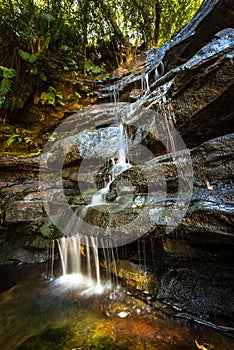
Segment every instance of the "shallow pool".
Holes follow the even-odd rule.
[[[43,266],[11,266],[0,269],[2,278],[0,300],[0,348],[4,350],[35,350],[53,350],[98,349],[141,350],[145,349],[172,350],[190,350],[194,349],[211,350],[230,350],[234,348],[234,338],[187,320],[175,318],[166,306],[150,305],[138,299],[125,288],[120,286],[113,289],[108,284],[100,286],[90,285],[88,281],[82,280],[66,279],[59,277],[49,281],[43,278]]]

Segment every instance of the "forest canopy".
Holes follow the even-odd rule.
[[[1,13],[0,22],[0,108],[11,109],[22,108],[25,102],[32,92],[30,89],[26,90],[25,85],[33,86],[43,90],[45,86],[49,87],[53,78],[53,67],[64,72],[73,70],[85,74],[90,73],[94,75],[110,70],[123,63],[137,53],[161,45],[190,20],[201,4],[202,0],[93,0],[0,0],[0,9]],[[23,99],[18,98],[18,91],[24,91],[27,96]],[[58,101],[60,100],[54,91],[50,91],[52,97]]]

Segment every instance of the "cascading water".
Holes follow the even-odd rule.
[[[124,131],[124,128],[122,123],[120,123],[119,126],[119,134],[118,153],[118,162],[114,163],[112,167],[112,181],[113,181],[115,177],[122,173],[124,171],[131,167],[131,166],[127,161],[126,156],[127,152],[127,148],[126,135]]]
[[[163,62],[160,62],[155,69],[155,81],[156,81],[163,75],[164,71],[164,67]]]
[[[119,88],[120,88],[118,84],[114,84],[116,85],[113,85],[111,90],[110,91],[110,102],[114,102],[116,104],[119,98]]]
[[[91,207],[95,206],[104,205],[106,204],[105,197],[106,195],[109,191],[110,185],[113,180],[124,171],[130,168],[131,164],[127,162],[126,156],[127,152],[127,145],[126,136],[123,125],[121,122],[119,125],[119,129],[117,133],[118,149],[117,160],[116,162],[113,158],[112,161],[112,165],[109,170],[110,174],[110,179],[108,183],[107,183],[105,187],[99,190],[92,196],[91,201],[91,203],[86,207]]]
[[[58,240],[58,244],[61,261],[63,275],[59,281],[69,284],[88,287],[88,291],[92,293],[102,293],[106,286],[111,287],[111,283],[115,287],[117,283],[116,279],[112,281],[112,270],[116,267],[114,251],[112,247],[108,248],[108,242],[102,242],[103,249],[98,249],[98,242],[97,237],[81,236],[79,234],[69,237],[63,237]],[[91,199],[91,203],[85,206],[82,212],[84,216],[87,212],[88,208],[103,205],[107,205],[105,198],[106,194],[108,193],[111,182],[120,174],[131,166],[127,161],[127,143],[125,131],[122,123],[120,122],[116,137],[118,146],[117,148],[116,161],[113,157],[111,160],[111,167],[109,160],[107,163],[107,167],[110,174],[109,181],[104,188],[101,189],[94,193]],[[106,276],[107,282],[103,284],[101,278],[100,261],[99,253],[101,253],[104,259],[104,263],[107,274]]]
[[[106,279],[111,283],[113,278],[112,273],[116,276],[117,274],[115,260],[115,256],[113,248],[103,248],[109,245],[102,242],[102,248],[101,250],[97,241],[97,237],[89,236],[80,236],[79,233],[75,236],[61,238],[58,242],[64,280],[72,279],[76,284],[81,285],[86,284],[92,291],[100,293],[103,289],[103,284],[101,278],[100,264],[99,263],[100,259],[99,255],[101,251],[106,271]],[[111,159],[106,160],[104,167],[97,174],[103,176],[102,184],[103,188],[99,189],[93,194],[89,203],[82,210],[82,217],[85,218],[89,213],[89,208],[101,206],[110,206],[118,203],[106,202],[106,195],[108,194],[111,184],[116,177],[132,166],[127,160],[128,144],[127,139],[123,124],[120,122],[116,132],[116,139],[117,149]],[[149,80],[149,73],[144,73],[141,80],[143,90],[145,91],[145,95],[150,91]],[[117,86],[112,91],[115,104],[118,98],[118,91]],[[133,114],[135,109],[130,106],[129,113]],[[172,139],[170,147],[174,149],[174,144]],[[169,124],[167,125],[167,130],[170,136]],[[144,98],[139,103],[143,103]],[[145,258],[145,251],[143,255]]]
[[[58,281],[58,283],[64,283],[69,286],[74,286],[79,288],[84,289],[83,293],[94,293],[98,294],[102,293],[105,289],[111,287],[110,281],[102,283],[101,279],[100,262],[98,244],[96,237],[80,236],[79,234],[69,237],[63,237],[58,240],[58,245],[60,254],[62,269],[62,277]],[[105,261],[104,264],[109,264],[110,262]]]
[[[144,91],[148,92],[150,91],[149,78],[149,73],[144,73],[141,78],[141,90]]]
[[[54,258],[55,242],[56,241],[52,240],[48,242],[47,251],[47,257],[45,266],[45,270],[44,275],[45,279],[52,280],[54,276]]]

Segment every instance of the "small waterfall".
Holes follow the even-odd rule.
[[[104,264],[107,272],[106,277],[109,285],[116,286],[117,282],[116,277],[113,279],[113,272],[117,276],[115,257],[114,251],[112,246],[106,242],[101,241],[102,249],[98,249],[99,245],[98,238],[91,236],[80,236],[79,233],[76,235],[61,238],[57,241],[61,260],[62,270],[62,282],[68,283],[78,284],[78,286],[89,286],[89,292],[100,293],[104,290],[101,278],[100,263],[100,251],[102,254],[102,261],[104,258]],[[98,190],[91,198],[91,203],[83,208],[83,214],[85,215],[88,208],[94,206],[107,205],[105,197],[109,190],[109,187],[112,181],[120,174],[131,166],[127,161],[127,140],[123,125],[120,122],[116,137],[118,146],[116,154],[117,162],[114,157],[105,162],[105,171],[111,172],[107,178],[109,181],[106,185],[106,180],[104,181],[105,187]]]
[[[101,284],[100,275],[100,271],[99,258],[97,244],[97,237],[91,237],[91,241],[93,246],[94,257],[96,272],[96,276],[97,286],[100,286]]]
[[[155,69],[155,81],[157,81],[164,73],[164,67],[163,62],[160,62],[156,68]]]
[[[119,98],[119,86],[120,85],[116,84],[110,87],[110,102],[114,102],[116,104],[118,102]]]
[[[123,125],[121,122],[119,126],[120,131],[119,146],[118,156],[118,160],[120,164],[124,164],[126,163],[126,159],[125,144],[125,138]]]
[[[149,73],[147,72],[148,73],[144,73],[141,78],[141,89],[142,91],[146,91],[148,92],[150,91],[149,78]]]
[[[127,161],[127,157],[126,155],[128,150],[127,149],[127,145],[126,136],[123,125],[121,122],[119,125],[118,150],[118,162],[114,163],[112,169],[112,174],[113,178],[112,181],[113,181],[115,177],[119,175],[124,171],[131,167],[131,166]]]
[[[112,166],[108,165],[111,163],[110,162],[109,160],[105,162],[105,165],[109,168],[110,174],[108,183],[105,183],[105,187],[99,190],[92,196],[91,201],[91,202],[87,207],[97,206],[104,205],[106,204],[105,197],[109,190],[110,185],[113,180],[124,171],[131,167],[131,164],[128,163],[126,153],[127,155],[127,143],[126,136],[123,125],[121,122],[119,125],[119,129],[117,135],[118,146],[117,157],[117,163],[113,157],[111,161]]]
[[[46,261],[45,268],[44,276],[46,280],[47,279],[52,280],[54,277],[54,256],[55,242],[56,241],[52,240],[48,242],[47,251]]]
[[[109,189],[110,182],[106,185],[107,186],[99,190],[93,195],[91,200],[91,204],[87,206],[97,206],[106,204],[105,199],[105,195],[108,193]]]
[[[114,290],[117,285],[117,280],[112,278],[112,272],[113,266],[116,266],[113,248],[105,248],[108,244],[108,242],[102,242],[102,249],[98,248],[98,237],[93,237],[75,235],[70,237],[63,237],[57,240],[61,259],[62,271],[62,276],[59,280],[63,285],[74,286],[79,288],[85,288],[82,294],[101,294],[106,288]],[[104,258],[104,264],[106,271],[106,275],[103,281],[101,276],[100,261],[100,254],[102,257],[102,261]]]
[[[112,285],[116,287],[118,286],[118,282],[116,258],[118,259],[118,251],[116,247],[116,257],[115,258],[114,248],[111,246],[109,246],[108,241],[106,241],[104,242],[102,238],[101,243],[103,249],[104,261],[104,263],[106,271],[106,276],[107,280],[111,281]]]
[[[160,75],[158,71],[158,67],[156,67],[155,70],[155,81],[157,81],[159,79]]]
[[[145,75],[146,87],[146,91],[149,92],[150,91],[149,78],[149,73],[146,73]]]

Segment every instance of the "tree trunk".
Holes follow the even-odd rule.
[[[125,48],[126,50],[126,60],[128,60],[132,58],[133,56],[133,49],[131,44],[127,38],[124,35],[120,29],[114,17],[114,15],[111,8],[107,5],[105,1],[101,0],[95,0],[95,3],[99,6],[100,6],[103,12],[103,14],[105,18],[109,23],[114,31],[115,35]]]
[[[134,0],[135,5],[136,5],[141,12],[142,17],[144,21],[144,28],[145,40],[146,48],[149,49],[157,45],[158,38],[159,34],[160,8],[158,2],[158,0],[155,0],[155,10],[156,14],[154,19],[153,16],[150,19],[150,13],[149,11],[150,5],[148,0],[144,2],[145,1],[139,0]]]
[[[154,27],[154,31],[153,38],[154,46],[157,46],[159,37],[159,30],[160,22],[161,12],[161,8],[158,0],[155,0],[155,16]]]
[[[87,27],[88,29],[88,2],[89,1],[85,0],[82,5],[82,16],[83,16],[82,20],[83,34],[82,51],[83,58],[82,67],[84,75],[86,73],[85,68],[86,56],[87,52],[88,34]]]

